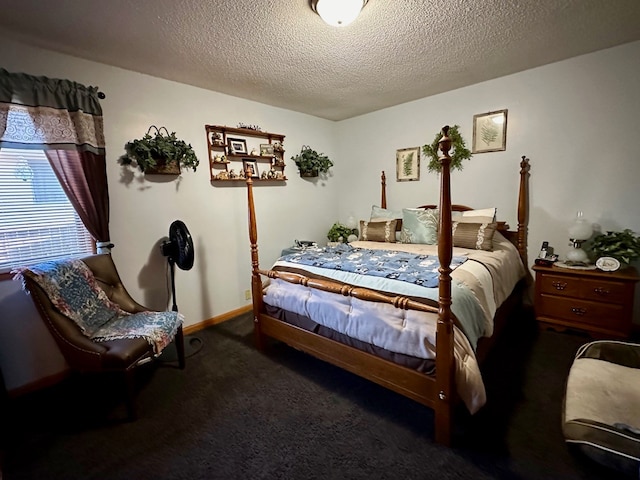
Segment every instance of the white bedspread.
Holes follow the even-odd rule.
[[[264,300],[267,304],[307,316],[317,323],[349,336],[391,351],[426,359],[434,359],[437,315],[396,308],[388,304],[363,301],[358,299],[316,290],[273,278],[266,287]],[[483,317],[478,323],[481,336],[490,336],[493,332],[493,317],[498,306],[506,299],[525,272],[516,248],[499,234],[494,237],[494,252],[488,252],[454,248],[454,255],[466,255],[469,259],[452,272],[453,299],[452,310],[457,317],[455,301],[457,289],[470,290],[476,299]],[[475,413],[486,401],[485,389],[472,346],[464,334],[455,327],[454,344],[454,353],[456,361],[456,383],[458,392],[471,413]],[[421,287],[413,284],[338,271],[329,272],[323,269],[278,261],[275,265],[293,267],[350,284],[411,296],[430,298],[437,301],[438,289]],[[437,246],[412,244],[386,244],[378,242],[352,242],[353,247],[402,250],[422,254],[437,255]]]

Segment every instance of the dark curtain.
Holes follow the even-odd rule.
[[[73,81],[9,72],[0,68],[0,147],[35,149],[44,150],[50,163],[70,201],[87,229],[97,242],[109,243],[109,202],[107,182],[102,112],[96,87],[88,87]]]

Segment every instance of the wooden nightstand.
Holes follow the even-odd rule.
[[[640,278],[635,268],[630,267],[614,272],[603,272],[599,270],[578,270],[552,266],[552,267],[533,266],[536,273],[535,292],[535,309],[536,319],[543,324],[557,328],[570,328],[585,331],[596,337],[610,337],[627,338],[631,332],[635,284]]]

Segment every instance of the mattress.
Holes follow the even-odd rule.
[[[493,252],[454,248],[453,256],[466,258],[452,272],[452,312],[456,318],[454,329],[454,354],[456,362],[456,386],[460,396],[471,413],[475,413],[486,401],[486,394],[474,352],[477,339],[493,334],[493,317],[498,307],[506,299],[525,272],[516,248],[500,234],[495,234]],[[317,290],[301,285],[296,285],[276,278],[269,280],[264,289],[264,303],[301,315],[328,329],[390,352],[426,360],[435,359],[436,314],[400,309],[388,304],[366,301],[351,297]],[[276,262],[272,269],[298,272],[309,276],[325,278],[347,284],[410,297],[437,306],[438,288],[423,286],[390,278],[376,277],[340,270],[332,270],[312,265],[303,265],[286,255]],[[357,249],[400,251],[427,256],[437,256],[437,245],[383,243],[358,241],[350,245]]]

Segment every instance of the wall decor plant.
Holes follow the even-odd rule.
[[[295,163],[298,168],[301,177],[317,177],[320,173],[324,173],[328,172],[329,168],[333,166],[333,162],[325,155],[314,150],[310,146],[303,145],[299,154],[291,157],[291,158]]]
[[[157,127],[152,125],[141,139],[135,139],[125,144],[125,153],[118,161],[124,166],[131,166],[136,167],[144,173],[171,174],[179,174],[182,167],[196,171],[199,161],[191,145],[177,138],[175,132],[169,133],[165,127]]]
[[[460,127],[457,125],[450,127],[448,133],[452,143],[452,150],[450,151],[451,159],[451,169],[462,170],[463,166],[463,160],[467,160],[471,159],[472,155],[459,131]],[[433,142],[422,147],[422,151],[429,159],[428,167],[429,172],[439,172],[441,169],[441,165],[438,159],[438,143],[442,137],[442,130],[435,135]]]

